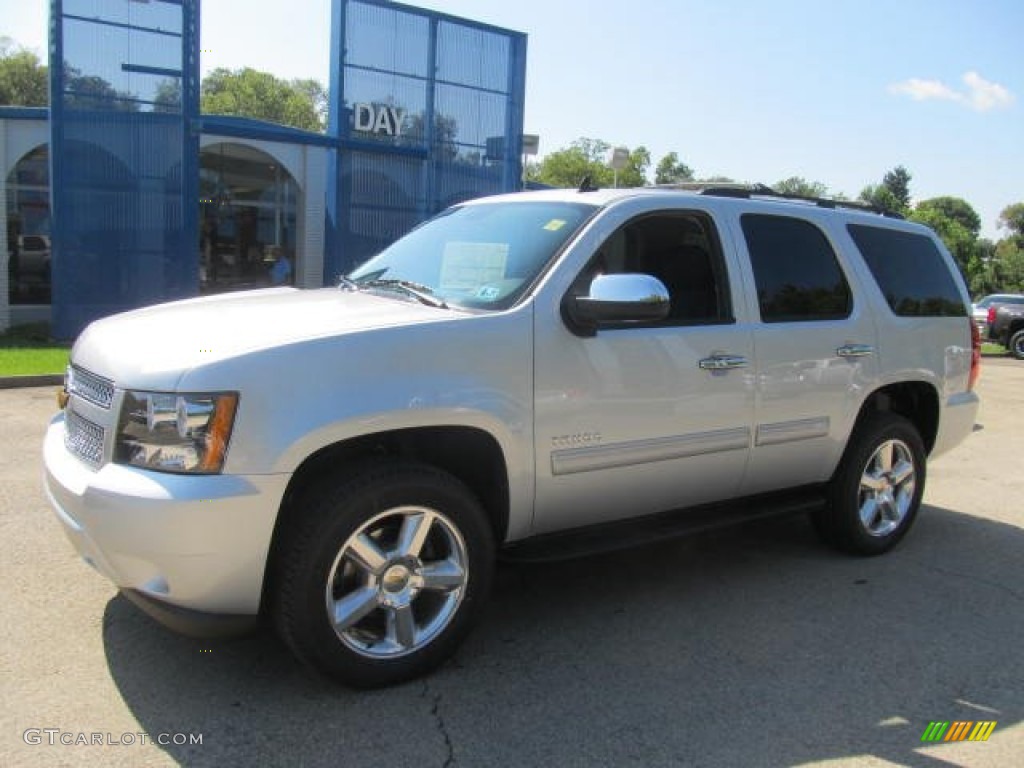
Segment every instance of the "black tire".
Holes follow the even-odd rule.
[[[477,617],[489,591],[495,559],[494,534],[480,503],[459,480],[435,468],[410,462],[378,461],[355,465],[347,479],[322,483],[305,494],[288,513],[274,557],[269,598],[276,629],[294,654],[310,667],[345,684],[361,688],[380,687],[411,679],[437,667],[453,653]],[[345,617],[336,629],[328,614]]]
[[[1010,338],[1007,347],[1011,355],[1018,360],[1024,360],[1024,328],[1015,332]]]
[[[896,545],[906,534],[915,520],[923,493],[926,476],[926,459],[923,443],[915,426],[905,418],[891,413],[872,413],[864,416],[854,430],[841,462],[829,485],[826,505],[814,513],[813,522],[822,539],[832,547],[851,554],[872,556],[884,553]]]

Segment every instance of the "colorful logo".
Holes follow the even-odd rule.
[[[931,721],[921,737],[921,742],[936,742],[943,741],[947,742],[962,741],[987,741],[997,725],[997,721]]]

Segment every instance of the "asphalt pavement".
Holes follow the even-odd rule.
[[[232,641],[202,642],[175,636],[138,611],[73,553],[41,491],[40,442],[54,407],[54,387],[0,391],[0,702],[0,766],[278,765],[440,768],[444,766],[910,766],[917,768],[1020,766],[1024,748],[1024,402],[1024,362],[989,358],[979,386],[983,404],[975,434],[953,452],[931,463],[924,507],[913,531],[897,549],[883,557],[859,560],[823,549],[802,516],[766,521],[626,552],[555,564],[502,566],[485,619],[452,661],[426,679],[382,691],[354,692],[313,677],[297,665],[269,631]],[[995,730],[985,742],[923,744],[921,737],[931,721],[996,721]]]

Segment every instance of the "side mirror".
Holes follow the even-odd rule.
[[[598,275],[591,284],[588,296],[568,296],[564,305],[566,317],[572,330],[581,335],[593,335],[600,326],[653,322],[667,318],[670,308],[670,299],[667,289],[661,281],[648,274],[627,273],[622,274]]]

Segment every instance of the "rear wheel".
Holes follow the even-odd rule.
[[[868,414],[855,429],[841,463],[829,485],[827,505],[815,513],[814,521],[821,536],[830,545],[846,552],[863,555],[881,554],[896,545],[911,527],[919,509],[925,482],[925,454],[922,440],[915,426],[905,418],[889,413]]]
[[[319,487],[307,496],[276,552],[273,604],[274,616],[280,635],[299,658],[320,672],[355,687],[375,687],[408,680],[439,665],[453,652],[470,627],[489,589],[494,559],[494,541],[491,528],[477,500],[459,480],[427,465],[393,462],[375,462],[361,466],[349,479]]]
[[[1013,357],[1019,360],[1024,360],[1024,328],[1014,333],[1011,337],[1007,346],[1009,351]]]

